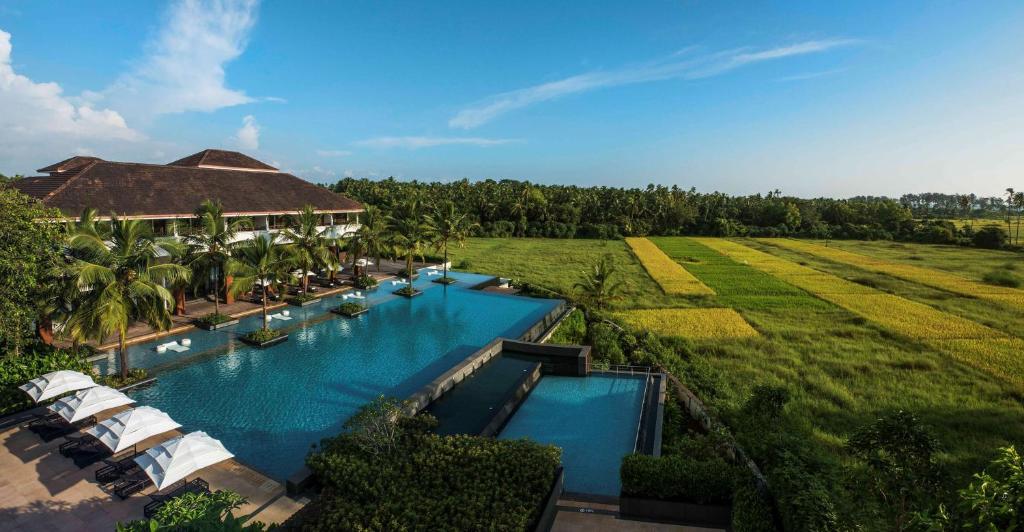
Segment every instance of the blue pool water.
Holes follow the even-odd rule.
[[[216,331],[193,331],[133,347],[128,353],[136,367],[151,367],[158,378],[157,384],[130,394],[140,403],[166,411],[187,430],[203,430],[222,441],[240,460],[275,478],[284,479],[300,467],[311,446],[323,438],[338,434],[344,421],[360,407],[381,394],[403,398],[440,375],[458,361],[499,336],[518,337],[557,305],[557,301],[486,293],[468,289],[489,277],[467,274],[451,274],[461,282],[447,287],[429,281],[433,278],[422,275],[414,284],[425,293],[410,300],[390,294],[399,287],[386,283],[367,298],[373,309],[356,319],[339,318],[327,311],[340,301],[336,298],[306,308],[288,307],[294,320],[271,323],[273,327],[289,330],[290,340],[270,348],[256,349],[236,341],[239,335],[259,327],[261,317],[246,318],[237,326]],[[184,353],[155,354],[155,345],[184,337],[192,339],[192,348]],[[113,366],[113,361],[101,361],[101,366]]]
[[[562,461],[565,471],[565,491],[578,493],[613,496],[619,495],[621,485],[619,474],[621,458],[633,452],[644,399],[646,377],[591,374],[587,377],[544,376],[498,436],[502,439],[516,439],[525,437],[538,442],[562,447]]]

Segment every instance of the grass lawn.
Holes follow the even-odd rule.
[[[621,242],[585,240],[471,239],[465,249],[456,251],[453,263],[464,270],[503,275],[561,291],[570,289],[582,270],[606,253],[613,253],[628,284],[621,300],[615,302],[616,309],[718,307],[734,308],[760,335],[752,337],[694,342],[695,350],[713,366],[721,381],[713,397],[703,397],[728,423],[756,384],[783,384],[792,391],[789,412],[805,421],[808,439],[828,466],[824,472],[839,513],[845,522],[859,522],[868,529],[885,528],[877,519],[875,500],[865,487],[848,481],[849,460],[842,447],[850,433],[883,412],[896,409],[912,410],[934,429],[944,448],[942,459],[948,470],[948,487],[959,488],[994,457],[998,446],[1024,442],[1024,394],[1012,385],[915,340],[887,331],[844,309],[824,301],[751,266],[734,261],[687,237],[655,237],[650,240],[715,292],[714,297],[666,297]],[[919,302],[1011,334],[1024,332],[1024,316],[975,300],[903,280],[779,248],[745,238],[743,244],[874,289]],[[861,253],[877,249],[883,258],[906,260],[913,264],[963,273],[955,264],[973,262],[977,275],[1021,255],[961,248],[890,243],[834,241],[830,244]],[[759,438],[735,426],[731,427],[741,441]],[[956,258],[962,252],[972,259]]]

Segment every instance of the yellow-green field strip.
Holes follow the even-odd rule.
[[[764,243],[830,260],[839,263],[850,265],[866,270],[887,275],[960,295],[1017,306],[1024,307],[1024,291],[1007,287],[995,286],[978,282],[950,273],[923,267],[889,261],[843,250],[824,246],[810,242],[790,239],[758,239]]]
[[[715,340],[741,338],[758,336],[758,332],[746,322],[740,314],[730,308],[697,308],[685,309],[671,308],[669,309],[643,309],[618,312],[613,314],[616,318],[628,327],[645,330],[661,336],[673,336],[696,340]]]
[[[713,238],[693,238],[698,242],[732,259],[765,272],[862,317],[886,329],[921,341],[952,356],[958,360],[1001,377],[1019,388],[1024,386],[1024,358],[1020,354],[1024,349],[1024,341],[972,321],[940,311],[929,306],[873,289],[728,240]]]
[[[658,284],[667,295],[682,295],[686,296],[699,295],[714,295],[714,291],[700,281],[676,262],[669,257],[651,241],[646,238],[638,237],[626,238],[626,242],[647,272]]]

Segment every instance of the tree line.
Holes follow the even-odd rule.
[[[907,195],[898,200],[885,197],[858,197],[847,199],[817,198],[808,199],[785,195],[776,189],[764,194],[737,196],[656,185],[639,188],[535,184],[527,181],[503,180],[432,182],[344,178],[330,187],[334,191],[379,208],[386,213],[409,197],[454,202],[477,224],[472,235],[502,237],[597,238],[611,239],[643,235],[798,236],[821,238],[879,239],[1000,247],[1009,243],[1007,233],[989,229],[978,239],[973,224],[958,224],[934,217],[1001,218],[1018,217],[1024,208],[1024,194],[1010,193],[1007,199],[935,194]]]

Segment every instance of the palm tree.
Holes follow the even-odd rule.
[[[262,292],[262,299],[263,329],[267,329],[267,314],[268,310],[267,285],[280,279],[287,278],[290,270],[293,266],[293,260],[286,247],[280,244],[278,234],[272,234],[267,237],[255,236],[243,246],[236,249],[233,273],[238,274],[235,278],[230,289],[235,295],[259,288]]]
[[[1007,238],[1010,239],[1012,234],[1011,221],[1012,221],[1011,214],[1011,208],[1014,203],[1015,192],[1014,188],[1010,187],[1005,190],[1006,194],[1006,212],[1007,234]]]
[[[126,349],[126,335],[129,324],[139,319],[159,330],[166,330],[171,324],[169,308],[173,305],[173,296],[157,280],[187,280],[192,272],[178,264],[153,264],[161,247],[153,238],[148,224],[138,220],[122,220],[112,217],[109,230],[102,233],[89,230],[77,231],[70,239],[70,247],[78,257],[71,268],[77,286],[83,295],[67,321],[67,329],[75,340],[95,339],[100,341],[114,333],[118,334],[120,371],[121,378],[128,377],[128,363]]]
[[[961,209],[962,214],[968,221],[968,226],[973,232],[973,213],[972,206],[973,200],[971,195],[964,194],[957,197],[958,203]]]
[[[387,221],[379,208],[367,204],[363,217],[362,223],[358,230],[350,234],[351,238],[349,244],[350,249],[354,251],[352,259],[353,267],[361,255],[374,258],[379,273],[381,257],[389,250]]]
[[[432,213],[426,215],[426,220],[436,248],[443,249],[444,261],[443,265],[444,281],[447,285],[448,279],[448,250],[450,244],[454,244],[461,248],[465,246],[465,241],[471,232],[478,224],[470,222],[468,214],[458,211],[453,201],[445,201],[436,207]]]
[[[193,258],[191,265],[193,269],[202,272],[209,272],[213,275],[215,314],[219,315],[219,300],[223,281],[222,274],[227,270],[231,255],[231,249],[238,232],[251,225],[248,219],[242,218],[229,219],[225,217],[223,207],[219,201],[205,200],[195,212],[199,230],[185,237],[184,242],[191,248],[189,252]]]
[[[331,248],[337,244],[337,240],[328,236],[332,228],[319,229],[321,217],[312,205],[307,205],[300,210],[288,229],[284,230],[282,234],[286,240],[290,241],[289,245],[295,261],[302,271],[301,283],[304,294],[308,288],[308,273],[317,267],[336,267],[338,261]]]
[[[1015,230],[1015,241],[1019,246],[1019,237],[1022,213],[1024,210],[1024,192],[1015,192],[1013,198],[1013,203],[1017,210],[1017,226]]]
[[[613,279],[618,271],[612,254],[607,254],[589,270],[584,272],[583,279],[574,284],[574,288],[580,291],[582,300],[591,304],[598,310],[603,309],[609,301],[616,298],[621,286],[621,281]]]
[[[421,203],[416,199],[411,199],[394,207],[392,214],[388,219],[388,229],[392,234],[392,242],[399,254],[404,255],[406,260],[405,275],[410,281],[410,288],[413,274],[413,260],[416,255],[423,256],[424,251],[429,244],[429,237],[430,227],[424,222],[421,212]]]

